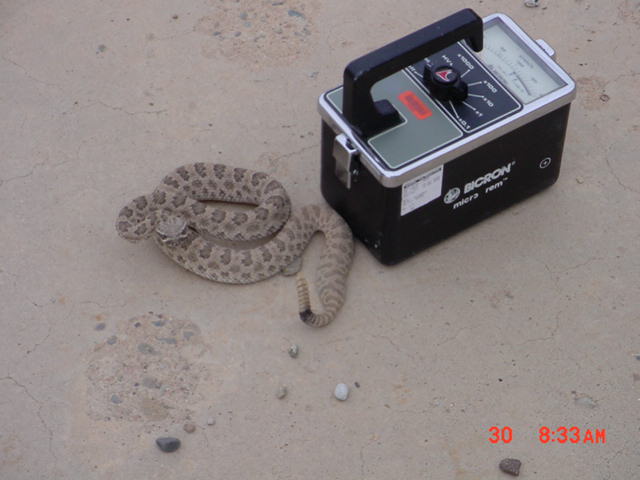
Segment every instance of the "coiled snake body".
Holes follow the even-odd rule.
[[[165,177],[152,194],[137,197],[120,210],[116,224],[119,235],[132,242],[152,237],[163,252],[180,265],[198,275],[214,281],[238,284],[254,283],[280,273],[291,274],[299,270],[301,257],[312,236],[319,231],[325,235],[325,246],[319,262],[316,281],[318,292],[324,311],[316,314],[311,310],[307,285],[303,276],[298,276],[297,285],[300,318],[308,325],[320,327],[330,323],[344,302],[346,282],[353,255],[353,241],[350,229],[341,217],[328,206],[313,205],[291,210],[289,198],[283,186],[271,176],[265,173],[217,164],[196,163],[180,167]],[[207,201],[216,201],[256,205],[252,210],[235,211],[225,210],[212,205]],[[243,242],[263,239],[271,235],[270,239],[261,245],[247,246]]]

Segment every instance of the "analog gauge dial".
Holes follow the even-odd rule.
[[[529,103],[561,87],[565,84],[547,69],[543,62],[533,55],[526,46],[514,38],[499,21],[484,29],[484,49],[477,54],[487,68],[514,94],[524,103]]]

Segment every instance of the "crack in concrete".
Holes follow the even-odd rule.
[[[562,269],[556,270],[552,270],[544,261],[535,259],[542,264],[552,280],[557,284],[558,280],[557,275],[569,273],[567,272],[578,269],[583,267],[595,261],[601,261],[606,259],[603,257],[590,257],[589,259],[583,262]]]
[[[13,376],[10,375],[0,378],[0,381],[10,381],[22,390],[38,407],[36,411],[36,415],[40,421],[42,425],[48,433],[48,448],[49,452],[54,459],[54,468],[57,464],[58,458],[54,451],[52,447],[53,437],[53,432],[44,419],[41,413],[43,406],[42,402],[35,397],[29,390],[26,386],[19,382],[13,377]]]
[[[48,326],[47,332],[42,339],[34,344],[32,348],[26,351],[27,355],[35,353],[40,346],[48,340],[52,332],[52,322],[47,320]],[[71,316],[75,309],[75,305],[72,305],[67,314],[62,322],[62,324],[66,325],[68,320]],[[41,307],[43,306],[38,306]]]
[[[453,336],[449,337],[442,342],[438,344],[437,343],[437,347],[440,347],[456,339],[462,331],[466,330],[470,330],[472,327],[461,327]]]
[[[127,110],[123,107],[115,106],[108,104],[100,100],[99,100],[91,104],[87,105],[86,109],[87,108],[94,105],[99,105],[112,110],[122,112],[128,115],[132,116],[146,114],[155,114],[157,115],[165,112],[169,109],[154,110],[150,110],[132,111]]]
[[[304,147],[296,151],[276,157],[271,161],[275,161],[273,162],[288,158],[292,156],[301,154],[308,150],[319,147],[321,145],[318,143],[313,143],[315,144],[305,147]]]
[[[95,305],[104,310],[106,310],[112,308],[121,308],[125,306],[126,306],[127,302],[126,301],[119,304],[102,304],[96,301],[92,300],[87,300],[77,303],[80,305],[91,304]]]
[[[595,261],[600,260],[604,260],[604,258],[602,257],[592,257],[587,260],[581,263],[568,267],[561,271],[559,272],[562,273],[566,273],[572,270],[576,270],[577,269],[585,266]]]
[[[43,160],[33,165],[28,173],[11,177],[4,179],[0,179],[0,186],[15,180],[27,178],[32,176],[38,168],[45,166],[50,158],[47,153],[47,157]],[[56,168],[68,163],[75,161],[79,159],[79,153],[82,145],[77,148],[76,154],[74,158],[69,158],[57,163],[51,164],[51,168]]]
[[[25,67],[3,55],[0,58],[22,70],[26,77],[33,81],[47,86],[52,87],[60,88],[60,85],[44,81],[32,75]]]
[[[160,37],[154,37],[153,40],[161,41],[168,40],[172,40],[174,39],[183,37],[196,32],[196,28],[195,26],[191,28],[191,29],[180,32],[166,36]]]
[[[47,160],[48,160],[48,156],[47,159],[37,163],[33,165],[33,166],[29,172],[25,174],[12,177],[5,179],[0,179],[0,186],[15,180],[22,179],[30,177],[34,173],[37,168],[44,166]]]
[[[95,101],[78,107],[74,109],[73,107],[60,113],[60,115],[66,115],[70,113],[75,113],[81,110],[84,110],[96,106],[101,106],[108,109],[115,111],[124,113],[130,116],[155,114],[158,115],[168,111],[168,109],[153,110],[149,110],[131,111],[123,107],[119,106],[111,105],[101,100],[97,100]]]
[[[625,190],[636,194],[640,194],[640,191],[637,190],[625,184],[618,176],[610,162],[610,158],[608,156],[605,160],[608,168],[611,174],[619,185]]]
[[[28,355],[36,352],[39,347],[45,342],[48,340],[51,334],[52,328],[52,323],[51,321],[47,321],[48,327],[46,335],[39,341],[35,343],[31,349],[26,351],[27,356]]]
[[[378,339],[382,339],[386,341],[395,348],[396,351],[404,355],[415,363],[417,363],[414,352],[413,354],[408,348],[401,349],[389,336],[383,335],[376,335],[372,334],[370,338]]]
[[[514,345],[519,347],[533,342],[543,341],[547,341],[548,340],[553,339],[559,328],[560,324],[559,314],[557,315],[556,316],[556,321],[555,326],[552,330],[550,335],[543,337],[538,337],[526,340],[523,342],[515,344]]]
[[[373,338],[380,339],[384,339],[396,349],[396,351],[400,352],[400,347],[392,340],[388,336],[382,335],[373,335],[372,333],[371,337]]]

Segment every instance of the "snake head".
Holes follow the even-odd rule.
[[[181,216],[167,212],[163,212],[160,216],[159,222],[156,224],[155,230],[160,240],[164,243],[176,242],[186,237],[188,233],[188,222]]]

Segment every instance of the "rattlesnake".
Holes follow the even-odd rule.
[[[289,198],[283,186],[269,174],[217,164],[195,163],[180,167],[165,177],[153,193],[135,198],[120,210],[116,224],[119,235],[133,243],[151,236],[166,255],[183,267],[202,277],[219,282],[239,284],[253,283],[280,273],[289,274],[298,272],[302,255],[313,234],[321,230],[325,237],[325,247],[319,262],[316,281],[319,297],[325,312],[315,314],[311,309],[308,289],[305,278],[298,274],[296,285],[298,296],[300,318],[308,325],[320,327],[330,323],[344,302],[346,282],[353,255],[353,241],[351,232],[345,221],[328,206],[310,205],[291,211]],[[252,210],[227,210],[211,205],[209,201],[256,205]],[[270,239],[257,246],[252,242],[272,235]]]

